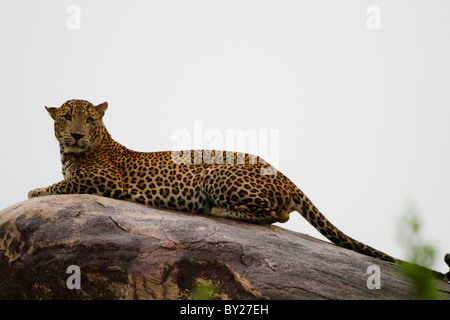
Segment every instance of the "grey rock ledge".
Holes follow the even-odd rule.
[[[33,198],[0,211],[0,299],[192,299],[198,287],[204,285],[214,288],[213,297],[223,299],[406,299],[413,286],[399,275],[396,265],[374,259],[314,238],[275,226],[264,226],[217,218],[149,208],[140,204],[89,195],[65,195]],[[366,272],[370,265],[380,266],[381,289],[369,289],[366,283],[369,276]],[[71,275],[66,272],[70,265],[77,265],[81,271],[81,289],[68,289],[66,282]],[[443,282],[436,284],[444,297],[450,300],[450,286]]]

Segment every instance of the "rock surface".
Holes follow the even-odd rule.
[[[89,195],[66,195],[33,198],[0,211],[0,299],[192,299],[202,290],[208,290],[210,297],[224,299],[406,299],[413,286],[398,275],[395,265],[356,253],[308,236],[273,226],[263,226],[217,218],[154,209],[138,204]],[[381,289],[367,289],[367,267],[377,265],[381,271]],[[80,289],[69,289],[67,283],[72,274],[67,272],[70,265],[79,266],[81,276]],[[444,298],[450,299],[450,286],[443,282],[437,284]]]

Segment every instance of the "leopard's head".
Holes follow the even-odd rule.
[[[103,140],[109,136],[103,123],[102,118],[108,106],[106,102],[96,106],[85,100],[68,100],[60,108],[50,107],[45,107],[54,121],[54,132],[56,137],[59,142],[62,153],[67,154],[76,154],[80,155],[94,149],[102,144]]]

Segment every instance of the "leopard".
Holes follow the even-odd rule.
[[[191,150],[148,152],[139,152],[131,150],[113,140],[105,126],[103,118],[108,106],[107,102],[95,105],[85,100],[73,99],[65,102],[59,107],[45,107],[54,122],[54,133],[59,145],[62,168],[63,180],[47,187],[31,190],[28,194],[28,198],[50,195],[73,194],[89,194],[135,202],[155,208],[166,209],[231,219],[258,224],[286,223],[292,212],[298,212],[316,229],[329,240],[336,245],[362,254],[393,263],[399,260],[350,237],[336,227],[321,213],[307,196],[287,177],[259,156],[243,152],[212,150]]]

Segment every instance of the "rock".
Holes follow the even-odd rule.
[[[396,265],[374,259],[314,238],[278,227],[256,225],[224,219],[149,208],[140,204],[89,195],[65,195],[33,198],[0,211],[0,299],[191,299],[205,291],[209,297],[225,299],[406,299],[413,286],[398,274]],[[374,265],[381,269],[380,279],[381,289],[369,289],[367,268]],[[76,284],[76,272],[68,266],[78,266],[80,271],[80,289],[69,289],[68,285]],[[437,284],[445,298],[450,299],[450,287],[442,281]]]

